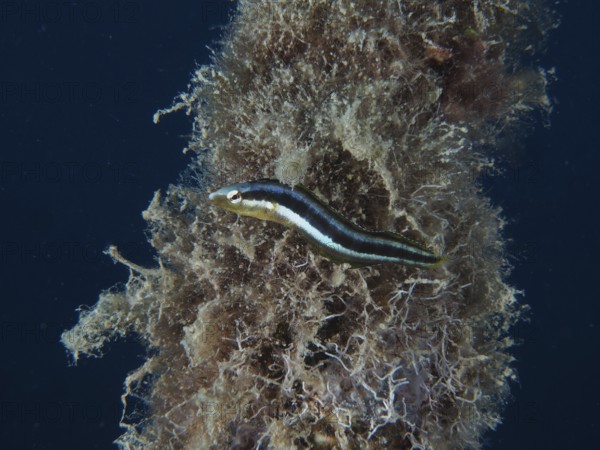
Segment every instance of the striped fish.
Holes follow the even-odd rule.
[[[429,268],[437,267],[444,263],[444,259],[416,242],[390,232],[368,231],[351,222],[339,214],[302,186],[290,187],[275,180],[259,180],[222,187],[209,195],[209,200],[215,205],[238,214],[276,222],[297,229],[322,254],[335,262],[346,262],[356,267],[386,263],[395,263],[410,266]]]

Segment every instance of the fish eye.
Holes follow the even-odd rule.
[[[240,202],[242,198],[242,197],[240,192],[236,190],[231,190],[227,195],[227,199],[228,199],[230,203],[235,204]]]

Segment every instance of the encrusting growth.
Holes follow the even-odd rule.
[[[145,364],[127,377],[124,403],[134,396],[144,399],[149,409],[144,417],[122,417],[125,432],[117,441],[121,448],[204,448],[437,449],[480,448],[483,434],[497,426],[513,374],[509,328],[522,316],[523,308],[515,299],[516,290],[506,284],[507,263],[501,231],[503,220],[479,187],[476,179],[503,155],[491,152],[498,137],[515,135],[517,119],[535,108],[548,109],[545,71],[522,64],[522,53],[535,51],[552,25],[551,16],[538,1],[495,0],[399,1],[344,0],[282,1],[242,0],[211,65],[198,68],[189,91],[164,113],[184,109],[195,117],[195,134],[187,149],[196,156],[179,184],[157,193],[145,213],[159,265],[147,270],[127,261],[113,249],[111,255],[132,269],[126,287],[103,292],[96,307],[81,313],[79,325],[63,335],[63,342],[74,357],[98,354],[107,340],[133,332],[151,349]],[[211,207],[207,194],[221,186],[272,177],[289,186],[300,183],[330,202],[329,206],[366,230],[391,230],[415,242],[425,242],[449,260],[435,271],[391,264],[356,268],[335,264],[315,253],[297,232],[261,221],[245,220]]]

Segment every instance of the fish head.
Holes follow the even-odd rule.
[[[257,199],[255,195],[256,188],[256,184],[252,183],[241,183],[225,186],[209,194],[209,201],[216,206],[240,215],[248,216],[266,220],[272,220],[271,216],[275,206],[272,202],[262,199]]]

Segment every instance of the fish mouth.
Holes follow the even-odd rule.
[[[208,198],[211,203],[216,206],[219,207],[223,208],[228,209],[227,207],[229,202],[228,202],[225,194],[219,190],[209,194]]]

